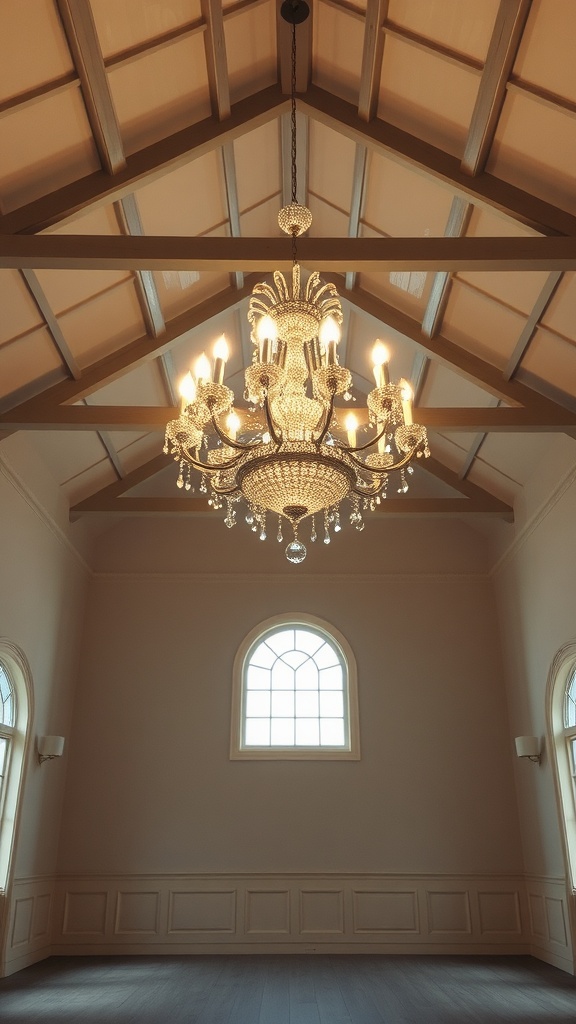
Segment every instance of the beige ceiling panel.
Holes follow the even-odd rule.
[[[0,393],[3,397],[13,393],[34,381],[41,381],[43,377],[63,369],[62,361],[46,328],[39,328],[0,346],[0,361],[2,369],[0,376]]]
[[[234,152],[237,181],[238,204],[241,211],[245,211],[258,204],[268,197],[280,193],[282,186],[282,174],[279,143],[280,135],[280,124],[278,119],[274,119],[255,130],[247,133],[234,141]]]
[[[36,274],[41,287],[53,312],[58,315],[81,305],[110,289],[115,287],[122,281],[130,280],[133,275],[124,271],[64,270],[38,270]]]
[[[151,53],[137,61],[114,68],[109,72],[109,80],[126,152],[130,154],[210,115],[210,107],[203,37],[198,34]]]
[[[523,272],[509,271],[505,273],[489,272],[460,272],[456,275],[457,279],[470,284],[490,297],[520,313],[528,315],[531,311],[537,299],[549,276],[546,271],[539,272],[535,271]]]
[[[224,23],[230,94],[231,103],[235,103],[248,96],[276,82],[277,76],[275,3],[260,4],[230,19],[226,19]]]
[[[550,436],[545,433],[515,433],[497,434],[493,433],[487,435],[481,447],[477,462],[486,464],[516,484],[523,485],[531,475],[539,462],[543,459],[550,444]]]
[[[364,21],[330,6],[319,3],[314,7],[313,40],[313,79],[314,83],[353,103],[358,103],[363,54],[364,30]]]
[[[551,301],[542,318],[542,324],[570,339],[576,339],[576,274],[572,272],[564,275]]]
[[[421,275],[415,272],[403,274],[373,273],[360,273],[357,278],[357,285],[405,313],[417,321],[422,321],[430,288],[432,278],[431,274]]]
[[[415,173],[398,163],[373,153],[369,156],[362,219],[376,231],[394,237],[406,237],[443,236],[452,204],[452,196],[449,190],[436,184],[422,175]]]
[[[573,394],[576,380],[576,345],[541,328],[536,333],[521,363],[521,369],[549,383],[561,391]]]
[[[133,406],[148,405],[153,406],[166,404],[166,399],[156,361],[152,359],[120,377],[91,395],[88,400],[90,405],[122,405]]]
[[[19,95],[73,72],[73,65],[53,0],[2,0],[1,8],[0,55],[0,101]]]
[[[315,237],[341,237],[348,235],[349,215],[325,202],[318,196],[310,194],[308,204],[313,218],[311,227],[308,235]],[[321,271],[321,267],[315,268]]]
[[[166,319],[173,318],[193,306],[196,302],[197,288],[200,277],[199,273],[195,271],[166,271],[153,271],[154,281],[162,310]]]
[[[109,458],[105,454],[103,446],[100,447],[105,457],[96,464],[79,473],[74,477],[62,484],[62,491],[66,496],[71,506],[87,498],[107,486],[115,482],[118,478]]]
[[[448,338],[496,366],[505,368],[525,325],[525,318],[456,278],[452,284],[447,307],[444,317],[442,331]]]
[[[42,323],[42,319],[19,271],[10,269],[0,269],[0,345],[7,340],[12,339],[29,331]]]
[[[124,444],[121,434],[111,433],[110,438],[120,455],[122,467],[125,473],[129,473],[161,453],[163,445],[163,434],[159,433],[145,435],[133,438],[130,443]],[[176,478],[179,467],[173,466],[174,477],[173,482],[174,494],[178,493],[176,486]]]
[[[574,36],[576,28],[576,14],[574,0],[549,0],[532,5],[527,27],[514,68],[514,74],[523,80],[576,102],[576,79],[574,75]]]
[[[473,205],[467,232],[468,236],[483,237],[540,237],[539,232],[509,217],[502,216],[492,210],[477,205]]]
[[[516,92],[507,94],[486,170],[571,212],[576,212],[576,194],[574,188],[574,168],[576,164],[576,119],[572,116],[536,101],[528,95]]]
[[[60,318],[60,326],[72,353],[81,367],[85,367],[111,353],[126,344],[142,336],[145,332],[141,311],[133,281],[129,280],[62,314]]]
[[[91,5],[102,51],[105,57],[122,52],[180,28],[201,18],[200,0],[170,0],[169,4],[156,0],[138,0],[138,4],[131,0],[91,0]]]
[[[79,88],[48,96],[43,100],[0,119],[0,150],[2,157],[0,168],[0,193],[3,209],[7,212],[40,196],[46,194],[98,169],[100,165]]]
[[[459,473],[464,464],[467,452],[467,449],[456,443],[452,434],[443,435],[436,432],[430,432],[429,439],[433,456],[443,463],[448,469],[457,474]]]
[[[227,214],[222,167],[219,153],[215,151],[194,160],[175,171],[157,179],[138,190],[136,194],[144,233],[150,235],[196,235],[208,233],[216,226],[227,220]]]
[[[477,457],[467,477],[471,483],[475,484],[511,506],[520,492],[520,487],[518,483]]]
[[[448,366],[431,359],[427,369],[421,400],[421,404],[431,407],[478,407],[483,408],[493,404],[492,395]]]
[[[378,109],[378,116],[419,137],[459,157],[463,154],[470,120],[473,111],[480,79],[468,69],[446,62],[436,55],[411,47],[400,39],[389,37],[386,41]]]
[[[429,39],[445,47],[481,61],[485,60],[500,0],[484,0],[480,3],[476,0],[389,0],[388,20],[418,35]]]
[[[309,141],[310,150],[309,155],[310,166],[308,180],[309,190],[341,210],[348,212],[350,208],[354,179],[354,167],[356,151],[355,144],[335,131],[310,118]]]
[[[241,234],[246,237],[280,237],[282,233],[278,225],[278,214],[282,204],[282,193],[277,193],[264,202],[248,210],[240,216],[240,222]],[[291,248],[291,241],[287,239],[287,245]]]

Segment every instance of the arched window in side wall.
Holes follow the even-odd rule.
[[[333,626],[313,616],[297,613],[275,617],[260,624],[241,643],[234,665],[231,752],[231,759],[330,759],[359,759],[359,748],[356,670],[354,655],[347,641]]]
[[[548,684],[548,725],[553,764],[567,868],[572,889],[576,891],[576,642],[565,645],[557,654],[550,670]]]
[[[6,640],[0,639],[0,890],[4,890],[8,883],[18,817],[18,811],[31,714],[31,676],[26,660],[19,649]]]

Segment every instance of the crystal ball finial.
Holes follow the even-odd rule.
[[[293,236],[299,236],[309,229],[312,222],[312,214],[308,208],[296,203],[291,203],[279,210],[278,219],[278,223],[281,229],[287,234]]]

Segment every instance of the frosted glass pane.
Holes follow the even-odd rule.
[[[294,726],[294,719],[290,718],[273,720],[271,724],[271,744],[277,746],[294,746],[295,733]]]
[[[282,655],[282,661],[284,662],[293,668],[297,668],[302,665],[306,661],[308,661],[308,655],[299,651],[289,651]]]
[[[344,724],[342,719],[322,719],[320,725],[321,746],[345,746]]]
[[[270,689],[270,672],[266,669],[262,669],[249,665],[246,676],[246,684],[248,690],[257,689]]]
[[[320,713],[322,717],[339,718],[343,718],[344,710],[343,696],[342,692],[334,691],[320,691]]]
[[[571,676],[567,687],[565,703],[565,727],[569,728],[575,726],[576,726],[576,672],[573,672]]]
[[[313,661],[309,660],[297,670],[295,675],[296,689],[314,690],[318,690],[318,671]]]
[[[294,691],[272,691],[272,708],[271,712],[273,717],[294,717]]]
[[[246,719],[245,746],[269,746],[270,742],[270,724],[269,720],[263,719]]]
[[[341,690],[343,689],[343,675],[341,665],[320,670],[320,689]]]
[[[296,745],[305,746],[318,746],[320,741],[319,736],[319,724],[318,719],[296,719]]]
[[[276,659],[276,655],[264,641],[254,650],[249,660],[251,665],[255,665],[265,668],[270,668]]]
[[[270,691],[265,692],[257,690],[246,693],[246,713],[247,717],[270,717]]]
[[[8,748],[8,741],[6,738],[0,737],[0,776],[4,777],[5,765]],[[0,778],[0,794],[2,789],[2,778]]]
[[[318,691],[301,691],[296,693],[296,715],[298,718],[303,717],[317,717],[319,713],[319,708]]]
[[[294,630],[284,630],[268,637],[266,641],[273,651],[278,655],[282,654],[289,650],[293,650],[295,645],[294,642]]]
[[[325,668],[330,666],[339,665],[339,658],[335,651],[326,642],[315,655],[314,659],[319,668]]]
[[[6,725],[14,726],[14,703],[12,687],[10,680],[2,665],[0,665],[0,722]]]
[[[325,640],[319,635],[306,630],[296,630],[296,635],[295,644],[297,649],[312,655],[321,647]]]
[[[294,689],[294,670],[285,665],[282,661],[278,660],[275,664],[272,670],[272,689]]]

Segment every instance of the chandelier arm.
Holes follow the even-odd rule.
[[[202,462],[190,455],[189,451],[185,449],[180,449],[180,458],[188,463],[202,473],[208,473],[209,475],[232,468],[240,462],[244,456],[244,452],[230,459],[228,462],[215,465]]]
[[[213,481],[211,479],[210,483],[213,491],[220,495],[230,495],[236,493],[240,495],[242,494],[236,483],[229,486],[222,486],[218,485]]]
[[[344,449],[354,465],[365,472],[374,476],[378,475],[382,477],[391,472],[404,468],[412,459],[415,456],[419,446],[417,445],[396,463],[392,464],[381,470],[368,466],[363,462],[355,457],[352,453],[353,450]]]
[[[322,430],[317,440],[316,444],[322,444],[323,441],[329,429],[332,419],[334,412],[334,402],[335,396],[334,392],[331,393],[329,407],[326,416],[325,422]]]
[[[259,441],[244,443],[231,438],[221,430],[216,420],[214,413],[212,411],[211,416],[211,422],[220,440],[229,447],[236,449],[244,453],[249,450],[252,450],[260,445],[262,441]]]
[[[271,412],[268,393],[266,390],[264,401],[264,410],[269,431],[272,439],[279,448],[282,442],[276,431]]]
[[[350,454],[363,451],[371,447],[383,438],[388,429],[388,424],[385,424],[381,431],[375,436],[363,445],[355,447],[349,447],[341,441],[339,447],[347,453]]]
[[[376,481],[370,486],[364,489],[354,486],[351,487],[351,492],[361,497],[371,498],[377,495],[382,485],[382,479]]]

